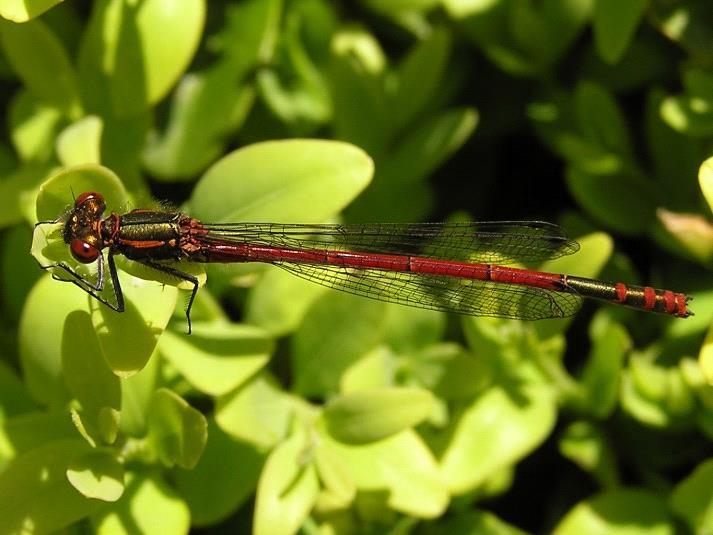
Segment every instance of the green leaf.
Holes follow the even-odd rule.
[[[211,37],[211,42],[224,41],[224,54],[217,56],[215,65],[199,73],[189,73],[182,77],[173,95],[170,114],[165,131],[161,134],[150,137],[143,153],[143,160],[152,175],[169,180],[193,178],[223,152],[232,132],[238,129],[251,109],[255,98],[255,90],[243,80],[259,64],[269,62],[277,39],[282,12],[282,0],[261,0],[228,5],[230,16],[226,20],[226,26],[221,35]]]
[[[39,280],[29,294],[19,325],[19,349],[20,361],[26,386],[34,400],[43,405],[54,406],[63,406],[70,396],[62,376],[62,354],[65,334],[64,323],[68,315],[74,311],[87,309],[87,295],[73,285],[60,283],[47,275]],[[82,350],[82,346],[78,344],[77,349]]]
[[[574,96],[579,129],[586,139],[611,152],[617,154],[628,155],[632,154],[632,145],[625,119],[614,98],[603,86],[590,82],[583,82],[578,85]]]
[[[446,315],[432,310],[404,306],[397,304],[387,304],[387,317],[384,340],[395,352],[406,354],[420,350],[430,344],[438,342],[442,337],[446,328]]]
[[[130,377],[121,380],[121,389],[122,409],[120,427],[122,432],[133,437],[142,437],[146,435],[147,429],[147,419],[152,396],[157,384],[161,360],[157,349],[143,369]]]
[[[541,443],[548,435],[554,426],[556,414],[554,400],[548,387],[530,379],[517,387],[517,392],[509,392],[507,387],[496,383],[481,394],[474,401],[453,424],[452,437],[441,457],[441,467],[449,489],[454,494],[464,494],[477,488],[498,470],[517,462]]]
[[[26,90],[18,92],[15,98],[10,102],[9,119],[9,126],[13,147],[22,161],[47,162],[52,155],[52,145],[62,117],[61,111],[56,107],[40,101],[33,95]]]
[[[278,388],[275,380],[265,373],[261,373],[235,391],[217,399],[216,412],[216,421],[220,428],[233,437],[255,445],[260,448],[270,448],[285,436],[292,413],[292,404],[286,393]]]
[[[0,40],[8,60],[29,91],[42,102],[55,106],[71,116],[78,116],[80,108],[78,86],[76,74],[64,47],[44,22],[38,19],[27,22],[21,25],[5,21],[0,22]]]
[[[423,532],[425,535],[438,535],[444,533],[451,535],[527,535],[526,533],[512,525],[505,522],[493,514],[483,510],[468,510],[470,511],[456,513],[447,517],[442,521],[427,527]]]
[[[146,108],[162,99],[187,67],[194,55],[202,33],[205,15],[205,2],[201,0],[187,0],[175,5],[168,0],[150,0],[135,4],[128,4],[122,0],[108,0],[96,4],[90,23],[86,30],[80,53],[80,73],[85,97],[89,97],[92,109],[101,109],[119,117],[129,117],[144,112]],[[160,33],[155,28],[163,28]]]
[[[62,373],[69,390],[80,404],[85,414],[84,421],[88,418],[92,425],[100,434],[95,439],[99,438],[109,445],[116,439],[119,422],[119,413],[121,409],[121,390],[119,378],[114,375],[103,358],[101,348],[94,334],[90,316],[84,311],[77,310],[68,314],[65,322],[62,340]]]
[[[296,390],[306,397],[323,395],[338,391],[341,377],[348,367],[377,344],[382,337],[386,309],[384,304],[376,301],[340,292],[328,292],[321,297],[310,310],[292,340],[292,359],[294,367],[294,382]]]
[[[322,487],[322,492],[318,506],[328,502],[329,506],[336,508],[343,509],[352,504],[356,494],[356,487],[342,459],[337,456],[334,451],[328,447],[317,447],[315,454],[315,465],[317,470],[317,474]]]
[[[0,466],[4,467],[6,462],[33,449],[54,441],[65,439],[77,440],[76,431],[72,424],[67,410],[63,408],[48,412],[29,412],[4,419],[0,425]]]
[[[29,412],[36,408],[23,382],[20,378],[15,369],[10,367],[8,363],[0,360],[0,424],[4,423],[7,419],[13,416]]]
[[[646,355],[633,355],[629,362],[629,367],[622,378],[621,405],[632,416],[652,427],[664,427],[684,421],[688,418],[692,417],[695,411],[695,397],[693,391],[687,384],[679,368],[664,368],[649,360]]]
[[[648,0],[633,0],[622,2],[615,0],[598,0],[595,4],[593,25],[595,41],[599,55],[609,63],[615,63],[622,57],[633,37],[646,8],[649,2]]]
[[[143,368],[150,357],[175,308],[177,293],[176,288],[137,278],[119,271],[119,279],[125,298],[125,310],[120,314],[94,299],[90,301],[92,323],[104,355],[114,373],[123,378],[129,377]]]
[[[46,533],[57,531],[89,515],[100,502],[89,500],[72,487],[66,477],[66,469],[72,459],[81,452],[89,449],[84,442],[76,440],[57,440],[42,445],[15,459],[0,475],[0,496],[4,497],[0,502],[0,533],[21,533],[25,532]]]
[[[26,299],[31,289],[43,274],[33,257],[27,254],[28,250],[27,244],[31,242],[32,234],[29,227],[18,225],[6,231],[0,247],[0,285],[3,289],[3,302],[8,319],[15,325],[21,314]]]
[[[324,287],[298,277],[284,270],[270,265],[264,272],[257,283],[252,287],[246,303],[246,314],[245,321],[258,326],[264,329],[274,336],[281,336],[296,329],[312,304],[326,291]]]
[[[392,129],[396,131],[404,128],[411,124],[426,108],[437,93],[449,59],[451,47],[451,34],[443,28],[436,28],[429,36],[415,45],[394,72],[393,76],[396,87],[389,99],[390,103],[387,108],[391,115]]]
[[[18,23],[22,23],[40,15],[54,6],[62,2],[64,0],[35,0],[28,2],[25,0],[2,0],[0,3],[0,16]]]
[[[167,533],[178,534],[188,534],[190,526],[190,514],[188,508],[179,495],[157,473],[128,472],[126,476],[125,490],[121,498],[110,507],[102,508],[90,518],[94,532],[98,535],[129,535],[133,533],[151,533],[158,526]]]
[[[103,126],[102,120],[99,116],[89,115],[71,124],[60,133],[57,139],[57,154],[63,165],[68,166],[87,164],[99,164],[101,160],[101,138]]]
[[[702,372],[708,384],[713,385],[713,326],[711,326],[708,331],[704,341],[699,352],[698,361]]]
[[[306,454],[309,447],[305,432],[297,431],[273,450],[268,457],[259,480],[256,498],[253,532],[256,535],[275,535],[296,533],[314,505],[319,489],[316,467],[308,459]]]
[[[666,504],[660,497],[646,490],[632,489],[617,489],[600,494],[580,503],[570,510],[553,531],[553,535],[580,535],[586,533],[606,533],[612,535],[673,535],[676,531],[673,521],[667,513]]]
[[[29,222],[34,222],[35,218],[34,202],[37,186],[49,175],[52,170],[49,164],[28,163],[14,170],[0,179],[0,226],[4,227],[18,223],[24,219]]]
[[[571,167],[567,171],[566,177],[569,190],[574,197],[586,210],[600,221],[621,232],[629,234],[643,233],[649,229],[655,220],[655,211],[657,207],[658,201],[649,181],[635,174],[630,174],[625,172],[609,174],[595,174]]]
[[[190,204],[192,215],[204,220],[218,222],[263,221],[288,222],[322,222],[340,211],[368,185],[373,172],[373,163],[367,154],[357,147],[341,142],[322,140],[287,140],[258,143],[230,153],[211,167],[196,185]]]
[[[569,425],[562,434],[559,440],[559,448],[562,455],[574,462],[584,470],[591,473],[602,486],[610,487],[618,484],[619,480],[616,463],[615,453],[605,434],[593,424],[585,421],[576,421]]]
[[[334,110],[333,127],[336,138],[351,142],[376,156],[383,150],[390,133],[387,120],[386,103],[383,86],[383,78],[386,67],[386,59],[379,43],[373,35],[359,28],[348,28],[337,32],[332,41],[332,61],[330,77]]]
[[[120,498],[124,490],[124,470],[122,465],[113,453],[106,451],[91,451],[73,459],[67,469],[67,478],[72,485],[87,498],[94,498],[108,502],[115,502]]]
[[[616,407],[619,393],[621,367],[627,353],[632,346],[632,342],[626,330],[620,324],[610,322],[593,335],[593,345],[592,352],[586,363],[581,379],[581,385],[583,389],[581,402],[589,413],[598,418],[607,418]]]
[[[250,444],[233,439],[219,428],[213,420],[208,420],[208,441],[204,452],[196,466],[192,470],[176,469],[174,474],[177,488],[190,508],[192,523],[197,526],[204,526],[214,524],[224,519],[249,499],[255,491],[265,456]]]
[[[660,110],[663,120],[675,130],[692,137],[709,137],[713,131],[713,76],[710,72],[700,69],[690,68],[684,74],[683,82],[686,90],[683,96],[669,97],[662,101]]]
[[[710,211],[713,212],[713,156],[703,162],[700,167],[698,175],[698,179],[700,188],[708,205]]]
[[[335,441],[325,430],[322,436],[323,446],[329,448],[340,461],[359,492],[375,494],[393,510],[419,518],[433,518],[442,515],[449,503],[449,495],[437,464],[430,450],[413,430],[406,430],[383,440],[365,445],[348,445]]]
[[[225,394],[241,385],[268,363],[273,349],[273,344],[264,331],[255,327],[223,323],[194,323],[192,336],[176,335],[169,331],[164,333],[159,344],[160,353],[167,358],[190,383],[203,392],[215,396]]]
[[[671,493],[669,500],[670,506],[677,515],[685,520],[692,533],[705,533],[713,530],[713,460],[709,459],[697,466],[693,472],[678,483]]]
[[[384,388],[377,390],[365,390],[335,397],[325,406],[323,415],[327,429],[334,438],[347,444],[362,444],[381,440],[410,427],[417,425],[430,415],[434,407],[434,398],[430,391],[412,388]]]
[[[415,125],[404,137],[390,154],[386,155],[380,163],[374,184],[349,208],[347,213],[351,219],[363,221],[380,220],[402,221],[422,218],[427,212],[432,196],[427,189],[420,187],[424,180],[465,143],[477,125],[478,115],[473,108],[463,108],[442,112]],[[402,202],[403,192],[409,190],[409,203]],[[423,193],[423,203],[419,199],[418,193]]]
[[[121,181],[110,169],[94,164],[85,164],[61,169],[55,173],[43,183],[37,197],[37,216],[40,221],[52,221],[62,215],[73,202],[73,191],[75,196],[87,191],[97,191],[103,195],[107,204],[106,212],[122,212],[127,202],[127,194]]]
[[[207,438],[207,422],[204,416],[179,396],[166,388],[161,388],[154,392],[149,409],[148,423],[149,429],[149,435],[160,459],[167,467],[176,465],[186,468],[193,468],[199,460],[205,446]]]
[[[420,384],[432,391],[438,397],[445,400],[465,400],[470,399],[492,381],[492,371],[487,365],[485,359],[477,358],[455,343],[445,342],[428,346],[408,358],[407,369],[412,377]]]

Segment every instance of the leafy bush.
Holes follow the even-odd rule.
[[[170,1],[166,0],[75,2],[1,0],[0,34],[8,132],[0,147],[0,222],[3,226],[0,387],[0,532],[187,533],[192,525],[208,532],[303,533],[636,533],[713,532],[713,376],[712,281],[713,137],[713,5],[707,0],[487,0],[416,0],[331,3],[323,0]],[[537,322],[450,316],[329,291],[270,266],[245,264],[191,271],[202,283],[193,311],[193,335],[186,336],[184,284],[119,257],[117,267],[128,305],[121,315],[39,269],[28,250],[43,263],[71,260],[66,245],[32,223],[56,219],[84,191],[102,191],[112,212],[168,199],[204,221],[343,222],[536,217],[559,219],[581,243],[581,252],[541,265],[548,271],[650,284],[691,293],[696,317],[680,320],[617,307],[587,304],[575,318]]]

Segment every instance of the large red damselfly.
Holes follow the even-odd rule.
[[[75,259],[82,264],[98,263],[96,280],[90,280],[64,262],[41,266],[47,268],[60,268],[70,275],[69,280],[112,309],[122,313],[125,306],[113,256],[118,254],[193,285],[186,311],[190,333],[190,311],[200,284],[195,276],[177,268],[179,261],[207,263],[262,262],[279,266],[300,277],[332,288],[367,297],[423,308],[480,316],[491,316],[530,320],[568,317],[578,310],[584,297],[685,318],[692,314],[687,305],[690,297],[682,293],[553,273],[508,266],[514,264],[527,264],[574,253],[580,246],[567,237],[558,226],[543,222],[505,222],[327,225],[258,223],[205,223],[178,212],[138,209],[122,214],[112,213],[104,219],[105,202],[101,193],[85,192],[77,197],[72,208],[55,223],[63,223],[63,238]],[[102,296],[107,272],[113,288],[113,302]]]

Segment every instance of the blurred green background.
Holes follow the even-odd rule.
[[[0,145],[0,533],[195,533],[318,534],[713,533],[713,224],[713,4],[708,0],[415,0],[331,2],[324,0],[0,0],[0,90],[6,127]],[[104,193],[110,210],[170,205],[208,221],[353,222],[540,219],[560,223],[583,246],[578,254],[545,263],[542,269],[689,292],[695,316],[684,320],[588,302],[574,318],[534,322],[453,316],[378,302],[324,289],[267,265],[210,266],[193,309],[193,335],[185,336],[186,291],[124,260],[118,263],[128,311],[117,315],[72,285],[53,280],[30,255],[34,223],[59,217],[75,196],[90,189]],[[50,261],[70,261],[64,246],[48,252],[36,231],[32,253]]]

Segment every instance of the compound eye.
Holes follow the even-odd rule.
[[[70,250],[74,258],[81,263],[90,263],[96,260],[99,255],[99,249],[89,243],[77,238],[73,238],[70,243]]]
[[[76,198],[75,202],[75,206],[78,207],[82,205],[91,200],[95,200],[104,205],[104,198],[100,193],[88,191],[81,194]]]

